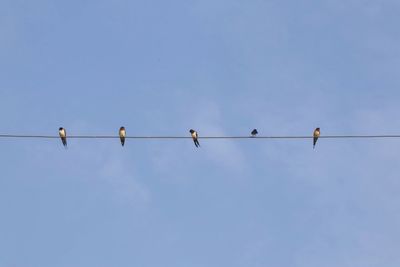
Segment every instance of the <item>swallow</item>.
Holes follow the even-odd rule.
[[[123,147],[125,143],[126,133],[125,127],[120,127],[119,131],[119,135],[121,143],[121,144]]]
[[[189,130],[191,131],[189,131],[191,135],[193,140],[196,147],[200,147],[200,144],[198,140],[198,134],[195,130],[191,129]]]
[[[60,127],[59,130],[59,135],[65,148],[67,148],[67,137],[66,130],[64,128]]]
[[[253,137],[257,137],[256,136],[258,133],[257,129],[254,129],[251,133],[252,138]]]
[[[318,139],[320,136],[320,128],[316,128],[314,131],[313,136],[313,149],[314,149]]]

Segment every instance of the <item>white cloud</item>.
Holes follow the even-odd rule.
[[[137,179],[135,179],[136,172],[132,166],[132,162],[122,159],[120,155],[111,155],[104,161],[103,165],[99,171],[99,176],[106,182],[111,185],[119,199],[131,201],[132,203],[141,202],[146,203],[150,201],[150,193],[148,189],[143,185],[139,183]]]

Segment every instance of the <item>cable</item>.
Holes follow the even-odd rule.
[[[254,137],[250,136],[199,136],[199,139],[251,139],[255,140],[260,139],[312,139],[314,136],[258,136]],[[400,138],[400,135],[328,135],[324,136],[318,137],[321,139],[371,139],[396,138]],[[0,134],[0,138],[19,138],[26,139],[30,138],[51,139],[59,139],[59,136],[49,135],[35,135],[13,134]],[[67,139],[119,139],[119,136],[107,135],[72,135],[67,137]],[[126,136],[125,139],[190,139],[193,137],[187,136]]]

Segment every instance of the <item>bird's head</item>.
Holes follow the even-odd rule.
[[[65,128],[61,127],[60,126],[59,131],[63,131],[64,129]]]
[[[190,133],[194,133],[195,131],[192,129],[189,130]]]

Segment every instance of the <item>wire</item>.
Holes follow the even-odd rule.
[[[260,139],[312,139],[314,136],[258,136],[254,137],[250,136],[199,136],[198,139],[251,139],[255,140]],[[400,138],[400,135],[327,135],[325,136],[320,136],[319,139],[372,139],[395,138]],[[0,134],[0,138],[19,138],[26,139],[30,138],[51,139],[59,139],[59,136],[49,135],[35,135],[13,134]],[[109,135],[72,135],[67,137],[67,139],[119,139],[119,136]],[[190,139],[193,137],[187,136],[126,136],[125,139]]]

